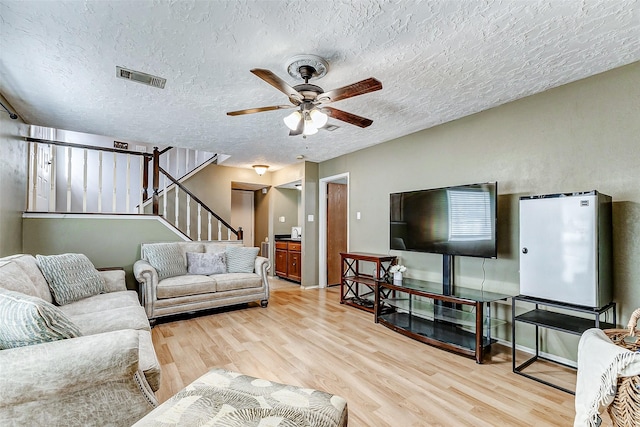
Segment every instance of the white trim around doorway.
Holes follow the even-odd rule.
[[[327,217],[326,213],[327,207],[327,183],[339,181],[343,183],[346,179],[347,189],[347,250],[349,250],[349,205],[350,195],[349,176],[349,172],[319,179],[319,225],[319,264],[319,288],[327,288],[327,254],[326,256],[327,246],[326,236],[327,230]]]

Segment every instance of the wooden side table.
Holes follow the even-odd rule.
[[[341,253],[342,276],[341,281],[341,304],[346,304],[373,313],[377,283],[378,280],[383,280],[390,276],[389,268],[397,263],[397,256],[375,254],[369,253],[351,252],[349,253]]]

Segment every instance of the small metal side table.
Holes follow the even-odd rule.
[[[539,342],[539,331],[541,327],[575,335],[580,335],[588,329],[593,328],[610,329],[616,327],[616,303],[612,302],[600,308],[592,308],[520,295],[512,298],[512,362],[513,372],[571,394],[576,394],[570,390],[524,372],[525,369],[538,360],[542,360],[575,369],[575,367],[556,361],[540,355]],[[520,364],[516,364],[516,322],[528,323],[535,326],[535,353],[531,358]],[[592,318],[579,317],[547,310],[539,306],[558,308],[569,311],[583,313],[593,316]],[[516,316],[516,301],[534,304],[535,308],[522,314]],[[612,310],[612,323],[600,322],[600,316]]]

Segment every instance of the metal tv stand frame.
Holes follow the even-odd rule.
[[[513,372],[571,394],[575,394],[574,392],[558,385],[524,372],[525,369],[538,360],[542,360],[560,365],[568,368],[575,369],[575,367],[556,361],[540,355],[539,340],[539,328],[545,328],[576,335],[580,335],[588,329],[593,328],[609,329],[616,328],[616,303],[612,302],[600,308],[594,308],[581,306],[521,295],[512,297],[512,364]],[[528,323],[535,326],[535,351],[534,355],[519,365],[516,364],[516,322]],[[595,317],[592,319],[565,314],[541,308],[539,306],[550,307],[587,314]],[[534,304],[536,308],[516,316],[516,301]],[[613,313],[613,323],[600,322],[600,316],[611,309]]]

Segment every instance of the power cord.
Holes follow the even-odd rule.
[[[483,258],[482,266],[483,276],[482,282],[481,285],[481,292],[483,292],[484,285],[486,277],[485,265],[486,259],[487,258]]]

